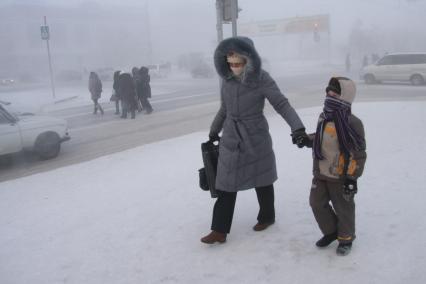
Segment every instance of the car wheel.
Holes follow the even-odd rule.
[[[372,74],[366,74],[364,77],[365,83],[368,84],[372,84],[376,83],[376,79],[374,75]]]
[[[410,80],[412,84],[413,85],[417,86],[425,84],[424,83],[424,79],[421,75],[415,74],[417,75],[413,75],[410,79]]]
[[[49,131],[41,134],[37,137],[34,147],[34,149],[36,153],[39,157],[40,159],[45,160],[54,158],[59,154],[60,148],[60,138],[58,134],[54,132]]]

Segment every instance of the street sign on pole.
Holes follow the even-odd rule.
[[[53,76],[53,70],[51,60],[50,50],[49,41],[50,35],[49,31],[49,27],[47,25],[47,20],[45,15],[44,18],[44,26],[41,26],[41,36],[42,40],[46,40],[47,51],[48,55],[49,69],[51,83],[52,95],[54,99],[55,97],[55,88]]]
[[[40,26],[41,35],[41,39],[44,40],[49,40],[50,38],[49,27],[45,25],[44,26]]]

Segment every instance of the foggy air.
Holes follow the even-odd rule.
[[[404,283],[425,283],[426,223],[420,220],[425,214],[425,164],[422,158],[426,152],[426,39],[425,32],[426,0],[0,0],[0,283],[28,284],[73,283],[79,284],[154,283],[313,283],[317,284]]]
[[[175,64],[189,57],[200,56],[209,60],[217,43],[215,1],[184,0],[178,1],[167,0],[149,1],[61,1],[20,1],[2,1],[0,13],[0,55],[1,63],[0,78],[11,77],[22,80],[41,80],[47,76],[48,70],[46,60],[45,42],[40,39],[40,27],[43,23],[43,16],[47,17],[51,35],[50,42],[55,76],[64,77],[98,68],[125,69],[137,65],[171,62]],[[426,39],[420,36],[424,24],[423,13],[426,1],[379,0],[369,1],[339,1],[335,0],[319,1],[272,1],[240,0],[238,4],[241,10],[238,15],[239,35],[247,35],[254,38],[260,52],[268,63],[285,60],[331,60],[337,63],[344,60],[346,54],[350,53],[357,65],[363,56],[375,53],[379,55],[390,52],[425,51]],[[328,26],[320,29],[318,41],[313,40],[313,31],[269,33],[254,29],[263,23],[277,25],[296,18],[304,19],[318,15],[325,15]],[[224,37],[232,36],[230,24],[224,24]]]

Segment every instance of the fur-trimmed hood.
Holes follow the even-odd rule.
[[[256,50],[254,44],[252,40],[246,37],[237,36],[237,37],[228,38],[220,42],[214,53],[214,61],[217,73],[224,79],[228,80],[232,78],[233,74],[228,65],[227,60],[227,54],[231,52],[235,52],[241,55],[246,58],[247,62],[243,75],[242,79],[242,83],[249,84],[253,83],[255,84],[259,81],[261,72],[261,59]]]

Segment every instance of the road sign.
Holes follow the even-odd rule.
[[[315,16],[297,17],[274,20],[269,20],[258,22],[252,22],[248,23],[240,24],[240,34],[248,36],[266,36],[270,35],[291,34],[309,33],[312,32],[316,33],[323,32],[329,32],[329,15],[313,15]]]
[[[49,26],[45,26],[47,25],[43,26],[40,26],[41,35],[41,39],[44,40],[49,40],[50,36],[49,30]]]

